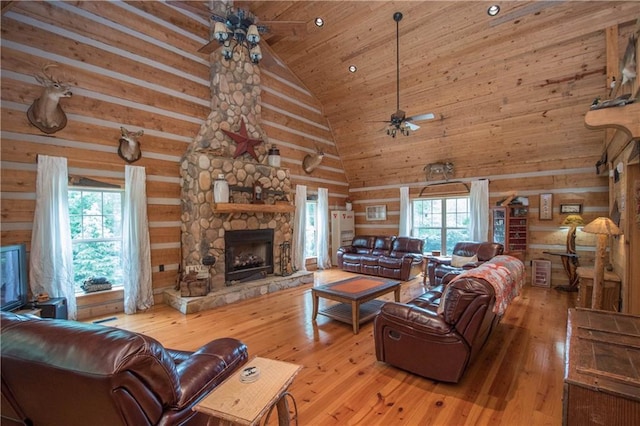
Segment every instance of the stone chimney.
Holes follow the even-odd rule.
[[[274,254],[275,274],[281,274],[279,246],[283,241],[291,241],[291,213],[253,213],[247,212],[214,214],[213,180],[219,174],[223,174],[231,187],[253,188],[255,182],[259,182],[264,189],[284,192],[291,199],[291,187],[289,170],[267,165],[268,137],[260,127],[261,109],[260,67],[248,61],[246,51],[235,54],[232,60],[227,61],[214,54],[211,77],[212,111],[182,158],[180,170],[182,181],[181,197],[182,217],[181,236],[182,270],[191,265],[201,265],[204,256],[215,256],[216,263],[212,270],[212,290],[224,287],[224,236],[226,230],[274,229]],[[245,120],[248,137],[263,140],[254,148],[258,161],[245,152],[234,159],[237,143],[222,131],[237,133],[240,128],[241,120]],[[251,203],[252,192],[230,191],[233,203]],[[273,203],[277,197],[272,195],[266,199],[266,203]]]

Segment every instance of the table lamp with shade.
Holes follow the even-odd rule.
[[[597,235],[596,252],[594,270],[593,291],[591,309],[602,309],[603,290],[604,280],[605,259],[608,237],[614,235],[622,235],[621,231],[612,220],[607,217],[598,217],[593,221],[586,225],[581,231]]]

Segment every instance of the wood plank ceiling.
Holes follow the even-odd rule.
[[[301,37],[272,37],[267,40],[273,50],[323,105],[351,188],[425,181],[423,167],[430,162],[449,161],[455,162],[457,179],[499,172],[541,170],[539,163],[556,161],[564,155],[576,159],[576,152],[558,151],[558,139],[565,139],[568,132],[584,130],[582,118],[592,98],[605,93],[604,44],[603,28],[634,20],[640,15],[640,4],[635,2],[499,2],[502,12],[495,18],[485,13],[491,2],[273,1],[242,1],[234,4],[252,11],[262,21],[303,21],[307,23],[307,34]],[[437,120],[420,122],[421,128],[410,136],[391,138],[385,134],[385,122],[396,109],[396,25],[392,17],[397,10],[405,15],[400,24],[400,106],[408,116],[431,112],[437,115]],[[593,81],[588,91],[572,84],[579,80]],[[325,26],[318,29],[312,22],[317,17],[324,18]],[[354,64],[359,70],[350,74],[348,66]],[[189,2],[201,8],[204,2]],[[576,119],[569,121],[564,119],[568,114]]]

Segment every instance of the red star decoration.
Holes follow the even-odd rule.
[[[242,119],[240,128],[239,133],[234,133],[223,129],[223,132],[234,140],[237,144],[236,150],[234,154],[233,158],[236,158],[244,153],[248,153],[254,158],[258,161],[258,157],[254,150],[254,147],[262,142],[262,140],[249,138],[246,127],[245,121]]]

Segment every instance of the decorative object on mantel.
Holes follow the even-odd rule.
[[[323,159],[325,154],[321,148],[316,147],[316,154],[309,154],[305,156],[302,163],[303,169],[309,175],[315,168],[319,166]]]
[[[59,78],[53,76],[47,69],[58,66],[54,64],[48,64],[43,66],[41,74],[34,77],[44,87],[39,98],[35,99],[27,111],[27,117],[30,123],[32,124],[44,133],[51,134],[63,129],[67,123],[67,118],[59,103],[60,98],[71,97],[73,93],[69,90],[70,82],[64,82]],[[64,75],[64,80],[69,80]]]
[[[603,288],[604,282],[605,256],[609,236],[622,235],[621,230],[607,217],[598,217],[583,228],[583,232],[589,233],[597,235],[596,253],[595,260],[594,271],[593,290],[591,306],[592,309],[602,309]]]
[[[256,182],[253,187],[253,195],[252,199],[251,204],[265,204],[264,198],[263,189],[262,185],[260,183]]]
[[[450,162],[439,162],[437,163],[431,163],[426,165],[423,170],[426,172],[426,180],[432,180],[433,176],[442,175],[442,178],[447,182],[454,172],[454,164]]]
[[[217,178],[214,182],[214,201],[217,203],[229,203],[229,187],[228,183],[225,178],[224,174],[218,174]]]
[[[276,145],[272,145],[268,152],[268,164],[273,167],[280,167],[281,165],[281,161],[280,152]]]
[[[225,134],[233,139],[237,144],[236,150],[234,154],[233,159],[245,153],[249,153],[257,162],[259,160],[257,155],[255,152],[254,147],[263,141],[259,139],[251,139],[248,135],[245,120],[241,118],[239,133],[234,133],[228,130],[222,129]]]
[[[121,127],[121,135],[119,139],[118,155],[128,163],[132,163],[139,160],[141,157],[141,151],[139,139],[144,133],[144,131],[140,130],[136,132],[130,132],[125,127]]]

